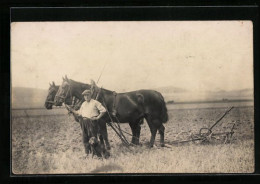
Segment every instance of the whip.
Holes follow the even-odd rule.
[[[101,72],[97,81],[97,83],[98,83],[102,75],[104,70],[107,63],[107,60],[106,63],[105,63]]]

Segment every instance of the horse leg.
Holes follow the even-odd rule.
[[[136,129],[137,130],[136,126],[134,122],[130,122],[129,124],[132,131],[132,141],[130,141],[134,144],[137,144],[136,139],[136,131],[137,133]]]
[[[104,143],[104,139],[102,134],[99,134],[98,136],[100,144],[102,145],[106,145]]]
[[[107,158],[110,156],[109,152],[106,150],[103,137],[100,133],[98,137],[99,137],[99,142],[100,152],[102,156],[102,157]]]
[[[103,126],[105,127],[102,133],[105,143],[106,149],[109,150],[111,149],[110,142],[109,144],[107,129],[106,124]]]
[[[110,150],[111,149],[110,144],[108,138],[107,128],[106,123],[105,121],[100,120],[100,133],[102,136],[102,140],[105,141],[105,146],[107,150]],[[100,140],[101,142],[101,139]]]
[[[152,126],[150,129],[151,133],[150,143],[150,147],[153,147],[154,144],[157,131],[157,129],[156,128]]]
[[[137,145],[139,145],[140,135],[141,129],[141,127],[138,120],[138,123],[136,127],[136,138],[135,136]]]
[[[102,157],[102,150],[101,148],[105,145],[101,145],[97,138],[98,137],[91,137],[89,141],[89,143],[92,149],[92,157],[93,159],[94,155],[97,155],[97,157]]]
[[[83,133],[83,143],[85,150],[85,152],[87,155],[91,152],[91,148],[89,142],[89,138],[87,134],[87,132],[86,134],[84,130]]]
[[[101,145],[98,145],[100,151],[99,151],[101,154],[103,159],[104,158],[106,159],[109,158],[110,156],[109,150],[108,152],[105,148],[105,145],[103,144],[99,144]]]
[[[158,129],[160,136],[160,143],[161,147],[164,147],[165,146],[164,141],[164,134],[165,128],[162,123],[159,129]]]
[[[150,147],[153,147],[157,131],[157,129],[154,123],[153,124],[153,119],[152,121],[151,117],[147,117],[146,120],[150,129],[151,133],[150,143]]]

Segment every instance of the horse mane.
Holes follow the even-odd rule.
[[[70,79],[69,80],[70,84],[72,82],[77,85],[82,86],[91,87],[91,85],[89,84],[84,83],[80,82]]]
[[[53,85],[51,86],[50,86],[48,90],[53,89],[57,92],[60,86],[61,85]],[[48,95],[49,95],[49,94],[48,93]]]
[[[102,91],[112,93],[114,91],[110,90],[107,90],[109,89],[102,88]]]

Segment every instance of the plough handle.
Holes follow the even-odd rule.
[[[212,130],[213,127],[217,125],[217,123],[221,121],[234,107],[233,106],[228,110],[226,111],[224,115],[217,120],[209,129],[210,130]]]

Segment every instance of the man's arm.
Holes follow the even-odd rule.
[[[91,120],[98,120],[103,117],[106,112],[106,109],[105,108],[100,102],[96,101],[96,106],[99,111],[99,115],[95,117],[92,117]]]
[[[68,111],[72,112],[73,114],[80,115],[79,111],[81,110],[76,111],[72,108],[65,104],[66,107]]]
[[[107,112],[99,112],[101,113],[97,116],[91,118],[91,120],[98,120],[103,116],[105,116],[103,115]]]

